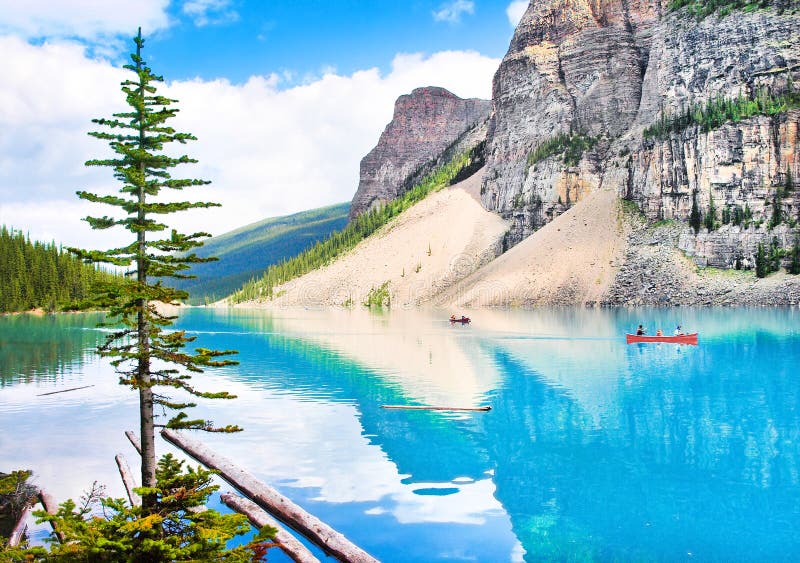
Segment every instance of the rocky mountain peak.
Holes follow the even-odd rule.
[[[428,173],[445,152],[459,141],[466,137],[469,131],[485,123],[492,109],[492,101],[477,99],[463,99],[443,88],[429,86],[415,89],[409,94],[400,96],[396,101],[392,120],[386,127],[374,149],[362,159],[360,166],[360,182],[351,206],[351,217],[355,217],[377,203],[388,201],[397,197]]]

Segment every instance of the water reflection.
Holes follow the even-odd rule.
[[[37,316],[26,314],[10,315],[0,318],[0,388],[19,382],[28,382],[39,379],[53,379],[74,367],[80,367],[86,358],[89,350],[99,342],[103,334],[93,329],[102,318],[98,315],[72,315],[68,314]]]
[[[240,462],[386,561],[473,559],[485,561],[558,559],[609,560],[737,559],[746,552],[756,559],[780,559],[800,551],[799,439],[800,345],[796,311],[654,310],[616,311],[553,310],[465,312],[475,320],[471,327],[450,327],[446,312],[406,311],[377,316],[357,311],[221,311],[187,311],[179,324],[198,335],[198,346],[239,349],[241,365],[199,377],[198,386],[211,389],[223,387],[240,396],[230,403],[201,404],[198,415],[245,426],[245,433],[231,437],[207,436],[203,441]],[[69,419],[72,433],[123,444],[122,429],[96,422],[128,404],[127,391],[102,388],[82,398],[78,413],[52,398],[46,411],[35,411],[19,380],[0,395],[5,407],[35,418],[31,433]],[[701,328],[700,347],[626,345],[621,335],[640,323],[667,328],[674,323]],[[389,403],[491,405],[492,412],[460,414],[383,410],[380,405]],[[36,458],[78,463],[72,451],[46,451],[48,440],[34,435]],[[12,459],[23,459],[22,450],[8,445],[7,416],[0,412],[0,449]],[[105,458],[113,475],[112,446],[93,447],[88,454]],[[86,379],[106,368],[82,366]],[[84,463],[80,477],[101,471]],[[75,444],[61,432],[60,443]]]

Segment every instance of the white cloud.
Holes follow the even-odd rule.
[[[192,18],[194,23],[199,27],[210,25],[234,22],[239,19],[239,14],[230,5],[230,0],[188,0],[183,5],[182,12]]]
[[[210,179],[214,184],[184,195],[188,198],[222,202],[222,209],[188,211],[174,216],[178,228],[221,233],[264,218],[349,200],[357,188],[360,159],[372,148],[391,117],[395,98],[419,86],[440,85],[463,97],[490,97],[492,76],[500,61],[472,52],[451,51],[431,55],[397,54],[387,75],[373,68],[342,76],[331,70],[309,84],[280,89],[284,79],[279,75],[253,77],[244,84],[236,85],[224,80],[173,82],[162,92],[181,101],[175,127],[196,134],[198,141],[179,147],[201,163],[176,171],[176,175]],[[0,76],[4,76],[0,88],[0,222],[31,233],[31,237],[90,247],[118,244],[125,233],[93,232],[80,219],[88,213],[105,214],[103,206],[83,204],[73,193],[79,189],[108,193],[119,189],[109,170],[84,167],[85,160],[111,155],[107,145],[86,135],[94,127],[90,120],[125,109],[119,85],[126,73],[104,61],[89,59],[81,45],[64,42],[33,46],[20,39],[0,36]]]
[[[148,35],[169,25],[169,19],[166,11],[170,0],[138,0],[134,2],[127,0],[82,0],[78,2],[59,0],[0,0],[0,34],[15,34],[28,38],[48,37],[52,38],[65,37],[80,38],[94,41],[122,34],[135,35],[134,23],[141,26]]]
[[[450,23],[459,23],[462,14],[474,14],[474,2],[471,0],[453,0],[440,6],[439,10],[432,12],[433,17],[435,21],[444,21]]]
[[[513,28],[517,26],[529,5],[529,0],[515,0],[508,5],[506,9],[506,13],[510,24]]]

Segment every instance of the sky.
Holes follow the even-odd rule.
[[[206,178],[212,184],[180,196],[190,199],[219,202],[222,208],[186,211],[170,217],[169,223],[184,231],[205,231],[217,235],[261,219],[351,200],[358,184],[359,162],[375,144],[392,115],[395,98],[421,86],[442,86],[462,97],[491,98],[491,81],[528,0],[126,0],[0,0],[0,177],[0,223],[28,233],[34,239],[87,248],[104,248],[125,242],[130,235],[123,230],[92,231],[81,217],[110,213],[110,207],[80,201],[74,193],[80,189],[108,195],[120,189],[109,169],[83,166],[88,159],[111,157],[110,147],[86,134],[96,128],[90,120],[126,110],[119,84],[131,74],[124,69],[138,25],[146,38],[143,56],[155,73],[165,77],[158,91],[177,100],[180,112],[171,125],[199,139],[180,148],[200,163],[174,169],[174,177]]]

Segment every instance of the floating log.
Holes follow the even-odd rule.
[[[232,509],[246,516],[252,524],[259,528],[268,525],[279,530],[275,535],[274,540],[285,553],[294,561],[298,563],[319,563],[318,559],[297,539],[290,533],[284,529],[282,525],[254,502],[233,493],[225,493],[220,496],[223,503]]]
[[[483,412],[491,410],[491,406],[475,407],[456,407],[434,406],[418,406],[396,405],[382,405],[382,408],[387,409],[410,410],[421,410],[444,411],[479,411]]]
[[[22,511],[19,518],[8,539],[8,547],[17,547],[21,542],[27,527],[27,520],[32,511],[32,506],[29,502]]]
[[[327,554],[332,555],[341,561],[357,563],[377,563],[376,559],[351,542],[341,534],[282,495],[278,491],[259,480],[249,472],[237,466],[233,462],[211,450],[199,441],[171,429],[165,429],[160,432],[165,439],[178,447],[209,468],[217,470],[222,477],[241,492],[270,513],[308,538]]]
[[[115,458],[119,471],[129,499],[132,506],[141,506],[141,497],[133,490],[136,486],[135,479],[126,460],[122,454],[117,454]]]
[[[61,390],[53,391],[35,395],[38,396],[44,396],[68,392],[76,390],[85,389],[85,388],[94,387],[94,385],[88,385],[84,386],[77,387]]]
[[[141,455],[141,443],[138,437],[134,431],[125,431],[125,435],[129,440],[138,453]]]
[[[50,494],[43,490],[39,490],[39,500],[46,512],[50,515],[55,515],[58,511],[58,506],[54,498]],[[55,524],[51,523],[54,533],[62,544],[65,540],[63,533],[60,532]]]

